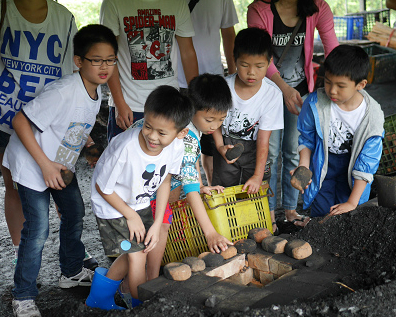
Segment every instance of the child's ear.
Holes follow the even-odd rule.
[[[182,129],[177,135],[178,140],[179,139],[182,139],[188,134],[189,130],[189,128],[185,127],[187,128]]]
[[[77,67],[80,68],[82,67],[82,63],[83,61],[81,57],[76,55],[74,55],[74,62]]]
[[[357,84],[357,89],[360,90],[364,89],[365,88],[367,84],[367,80],[365,79],[362,80],[362,81]]]

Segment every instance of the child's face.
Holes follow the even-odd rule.
[[[175,138],[181,139],[187,134],[188,130],[187,128],[182,130],[183,131],[178,132],[173,121],[165,119],[161,116],[155,116],[151,113],[146,113],[144,119],[144,123],[141,132],[139,136],[139,142],[142,149],[146,154],[154,156],[160,154],[162,150],[167,146],[172,143]]]
[[[208,110],[205,110],[197,111],[194,116],[193,115],[192,121],[195,127],[204,134],[212,134],[216,129],[220,127],[224,120],[227,114],[227,112],[217,112],[212,109]]]
[[[256,55],[242,54],[236,61],[237,72],[240,82],[244,85],[248,87],[254,87],[261,84],[262,80],[265,76],[270,63],[265,55]]]
[[[75,62],[80,72],[82,78],[87,89],[94,87],[95,89],[99,84],[103,84],[107,82],[113,73],[115,66],[108,66],[106,60],[114,60],[116,57],[113,47],[107,43],[97,43],[92,46],[84,57],[75,56]],[[96,62],[97,63],[103,62],[101,66],[94,66],[91,64]]]
[[[325,91],[328,97],[335,103],[342,108],[352,108],[359,105],[361,103],[356,104],[359,96],[357,92],[365,87],[367,80],[363,80],[356,85],[355,81],[352,81],[349,77],[345,76],[337,76],[327,72],[325,74]]]

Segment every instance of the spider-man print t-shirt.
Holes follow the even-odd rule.
[[[177,69],[177,58],[176,35],[182,37],[191,37],[195,35],[190,16],[189,10],[185,0],[136,0],[132,1],[120,0],[104,0],[101,8],[100,19],[101,23],[109,27],[118,38],[119,50],[118,57],[119,61],[118,66],[123,97],[133,111],[143,112],[144,104],[151,91],[159,85],[169,85],[178,88]],[[109,105],[114,106],[113,98],[109,99]]]

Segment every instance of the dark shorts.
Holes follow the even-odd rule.
[[[163,223],[170,224],[172,224],[173,212],[168,202],[166,207],[164,216],[163,221]],[[150,202],[152,210],[154,220],[155,220],[156,204],[156,200],[151,200]]]
[[[202,134],[200,142],[201,146],[201,153],[208,156],[213,156],[216,149],[215,147],[215,143],[212,135],[210,134],[207,135],[203,134]]]
[[[127,223],[126,218],[122,217],[113,219],[104,219],[96,217],[97,222],[105,255],[110,255],[128,253],[132,253],[141,251],[145,249],[144,243],[137,243],[135,236],[131,242],[130,239],[130,232]],[[154,222],[152,213],[151,206],[146,208],[138,211],[137,212],[141,218],[147,232],[150,228]]]
[[[242,140],[223,136],[223,140],[225,145],[241,143],[244,145],[244,151],[237,161],[232,164],[227,163],[217,150],[214,152],[213,167],[213,173],[212,186],[219,185],[226,187],[228,187],[246,183],[254,174],[256,166],[256,141],[250,140]],[[263,180],[264,181],[269,179],[271,175],[270,162],[267,160],[264,173]]]
[[[115,107],[109,107],[109,113],[107,131],[107,135],[108,143],[114,137],[119,134],[123,132],[124,130],[119,127],[116,123],[115,112]],[[138,112],[133,112],[133,122],[135,122],[143,118],[144,117],[144,113]]]
[[[0,153],[4,153],[5,151],[6,146],[8,145],[9,141],[11,135],[5,132],[1,131],[0,132]]]
[[[311,205],[311,209],[310,213],[311,217],[322,217],[329,213],[332,206],[336,204],[345,203],[349,198],[351,191],[348,181],[348,168],[350,160],[350,154],[334,154],[329,152],[328,161],[328,168],[327,173],[320,189]]]

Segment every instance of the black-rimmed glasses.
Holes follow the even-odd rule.
[[[104,62],[108,65],[106,66],[113,66],[117,64],[117,58],[109,59],[91,59],[84,57],[83,58],[91,62],[92,66],[102,66]]]

